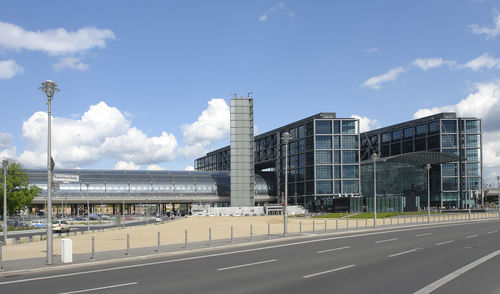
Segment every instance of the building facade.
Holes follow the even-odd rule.
[[[270,195],[276,196],[279,203],[284,194],[285,176],[285,160],[288,160],[288,201],[293,204],[301,204],[310,209],[330,209],[333,205],[333,199],[344,195],[356,196],[360,195],[360,172],[359,121],[354,118],[337,118],[335,113],[320,113],[256,136],[254,140],[254,157],[255,171],[270,182]],[[230,147],[226,146],[195,160],[195,170],[202,171],[214,171],[227,170],[231,169]],[[285,143],[280,139],[285,131],[291,135],[288,148],[288,155],[285,159]]]
[[[435,207],[462,208],[466,207],[469,197],[474,196],[482,191],[482,141],[481,120],[477,118],[458,118],[455,113],[441,113],[430,116],[370,131],[361,134],[361,160],[369,165],[371,155],[375,153],[382,159],[393,157],[400,155],[425,151],[429,151],[455,155],[459,160],[443,163],[435,163],[431,165],[430,176],[431,205]],[[425,203],[427,198],[419,194],[421,203]],[[372,197],[373,193],[364,191],[365,196]],[[383,179],[390,182],[396,182],[396,178]],[[392,190],[386,186],[388,195]],[[405,178],[398,178],[401,182]],[[381,192],[377,188],[377,195]],[[416,190],[423,190],[422,187]],[[420,167],[423,172],[423,166]]]

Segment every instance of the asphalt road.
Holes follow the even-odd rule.
[[[500,293],[500,220],[453,224],[443,224],[410,228],[395,228],[373,232],[326,236],[320,235],[299,239],[280,241],[235,248],[219,249],[144,260],[128,261],[40,273],[16,274],[0,278],[0,293],[205,293],[394,293],[472,293]]]

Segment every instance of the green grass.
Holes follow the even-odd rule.
[[[367,213],[330,213],[318,216],[315,216],[315,218],[339,218],[343,217],[350,218],[359,218],[357,219],[373,218],[374,214],[369,212]],[[402,215],[425,215],[428,213],[425,211],[422,211],[418,212],[402,212],[386,213],[378,212],[377,214],[377,218],[385,218],[397,216]],[[436,214],[438,213],[431,212],[431,214]]]

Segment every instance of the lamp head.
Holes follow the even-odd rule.
[[[371,158],[374,162],[378,157],[379,156],[375,153],[374,152],[371,156]]]
[[[281,139],[286,143],[288,143],[291,138],[291,137],[290,133],[286,132],[282,134],[282,138]]]
[[[54,81],[50,80],[46,80],[46,81],[42,83],[42,87],[38,88],[43,91],[49,99],[53,99],[52,98],[55,92],[57,92],[60,90],[57,88],[57,84]]]

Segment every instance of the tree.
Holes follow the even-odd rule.
[[[27,206],[31,206],[32,200],[41,192],[41,188],[34,185],[30,187],[29,182],[28,174],[23,170],[20,164],[16,163],[12,163],[8,166],[7,177],[7,209],[9,214],[13,214],[13,213],[22,209]],[[0,206],[0,211],[3,211],[3,197],[4,188],[3,183],[4,179],[3,170],[2,171],[1,181]]]

